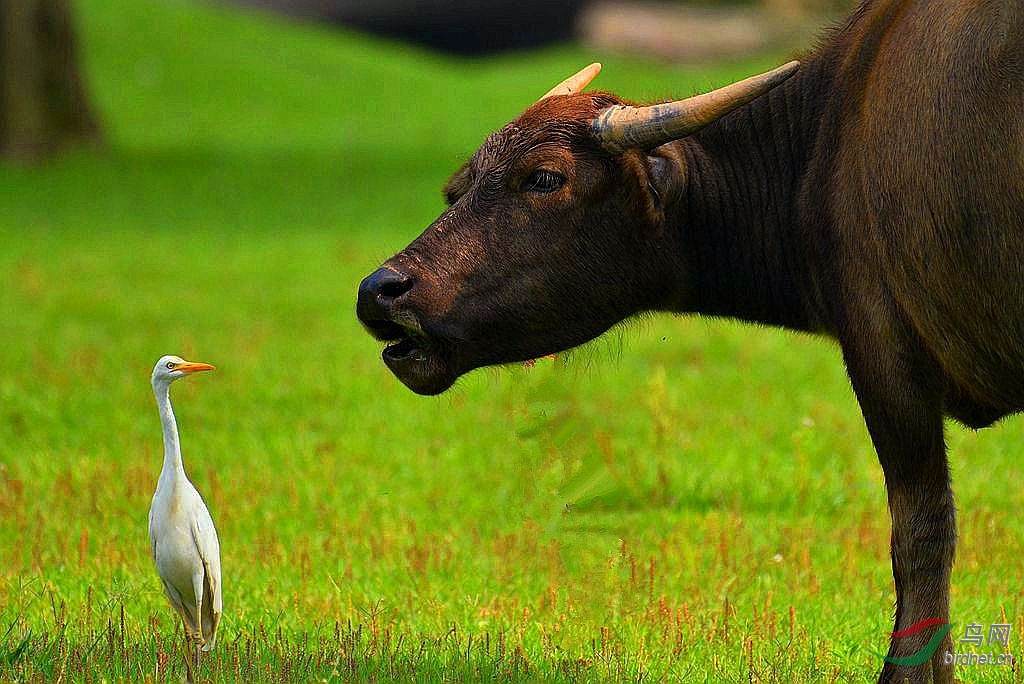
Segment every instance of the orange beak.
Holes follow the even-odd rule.
[[[188,374],[203,371],[210,371],[215,370],[215,366],[207,363],[197,362],[186,362],[179,365],[174,369]]]

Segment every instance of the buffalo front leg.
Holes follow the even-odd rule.
[[[953,666],[946,663],[946,654],[953,651],[948,623],[950,576],[955,553],[956,535],[955,510],[945,449],[941,394],[909,379],[935,377],[933,368],[910,365],[904,357],[898,367],[889,367],[875,353],[868,364],[846,351],[848,369],[884,473],[892,525],[891,558],[896,597],[895,626],[879,681],[884,683],[919,682],[952,683]]]

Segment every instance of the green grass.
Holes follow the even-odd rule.
[[[168,352],[218,364],[219,372],[175,384],[186,468],[211,507],[222,541],[226,608],[218,648],[202,665],[204,680],[414,679],[754,681],[865,680],[878,670],[892,611],[887,515],[881,476],[835,347],[814,338],[720,322],[665,317],[644,321],[564,361],[472,374],[439,399],[413,396],[390,375],[352,313],[358,280],[427,225],[442,208],[440,186],[480,140],[593,55],[575,46],[467,63],[361,37],[176,1],[78,0],[90,83],[108,132],[105,150],[77,152],[41,168],[0,167],[0,681],[181,680],[180,628],[171,617],[150,560],[145,518],[162,457],[159,424],[147,377],[155,359]],[[1022,655],[1023,423],[1017,418],[982,434],[949,428],[962,534],[953,588],[953,619],[963,623],[1013,622],[1010,652]],[[689,93],[771,65],[774,58],[684,70],[599,54],[606,67],[599,85],[638,99]],[[1005,668],[959,668],[964,681],[1021,681],[1021,673]]]

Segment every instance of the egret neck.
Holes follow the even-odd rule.
[[[176,422],[169,395],[170,382],[160,382],[152,384],[162,422],[164,446],[165,451],[163,464],[157,487],[158,490],[164,489],[185,475],[183,465]]]

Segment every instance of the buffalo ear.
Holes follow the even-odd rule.
[[[453,205],[456,201],[470,189],[472,181],[471,175],[470,163],[466,162],[452,175],[442,190],[446,202],[449,206]]]

